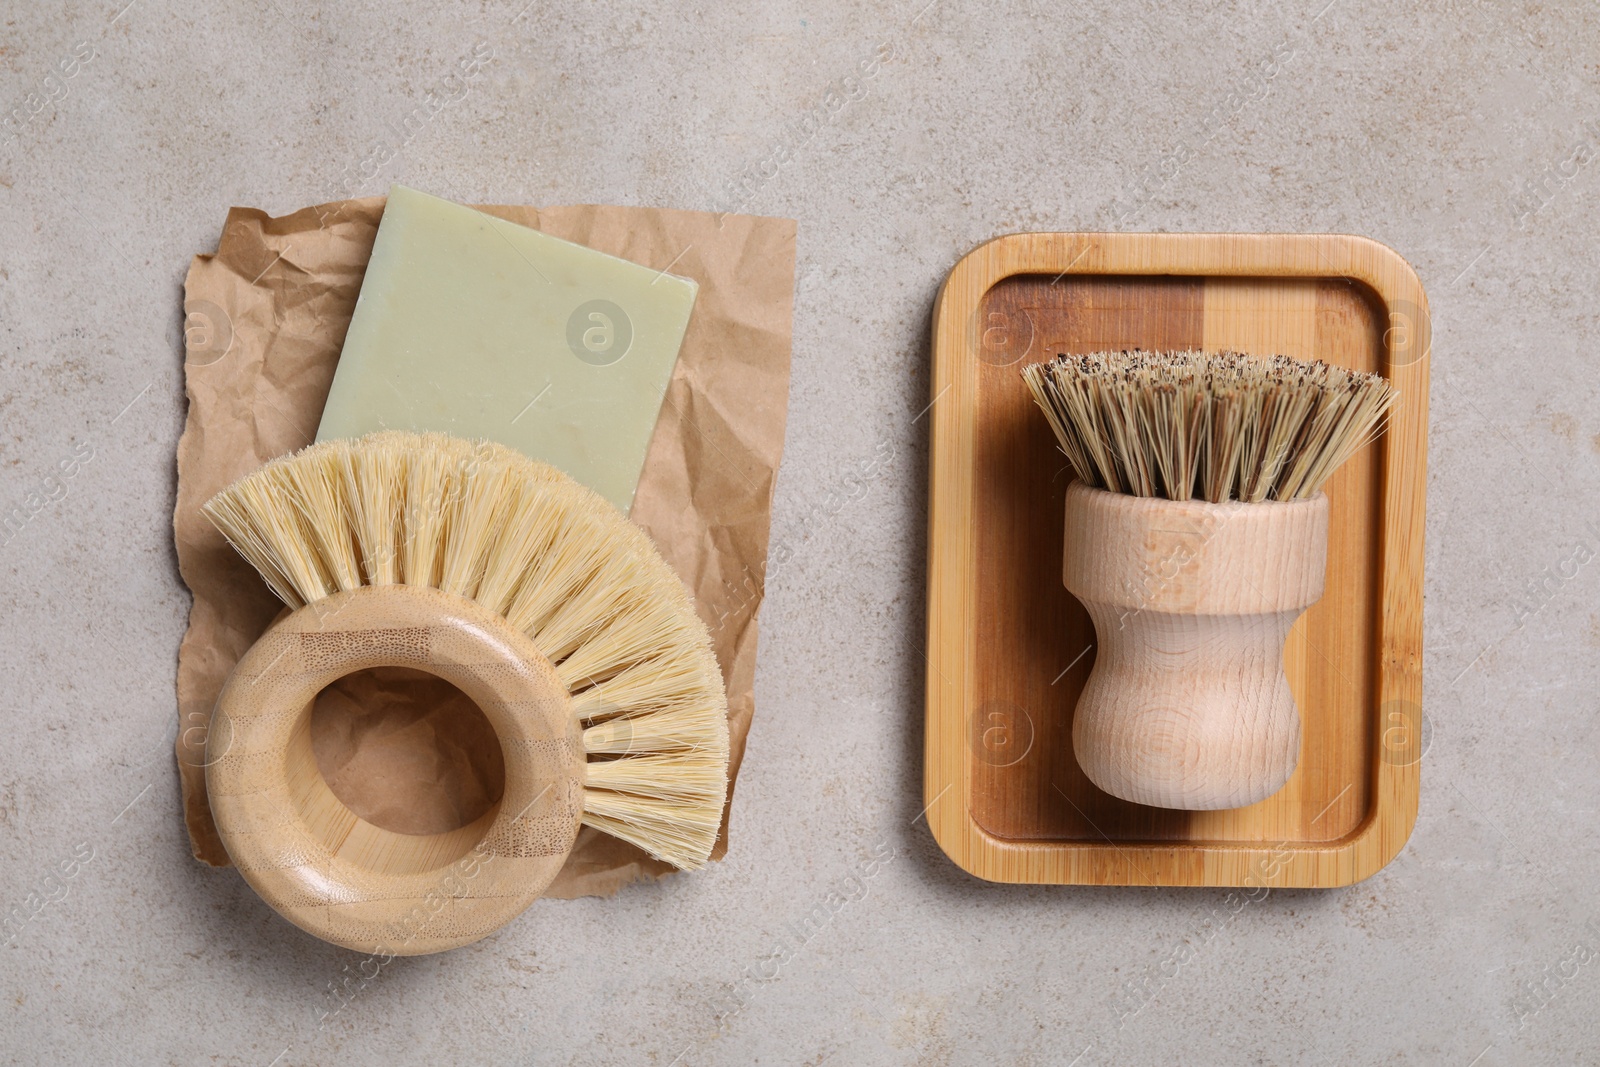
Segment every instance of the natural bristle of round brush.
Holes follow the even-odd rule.
[[[726,696],[709,635],[680,580],[647,537],[604,499],[555,469],[497,444],[469,442],[441,434],[382,432],[356,440],[325,441],[270,463],[224,490],[204,506],[205,514],[291,609],[361,585],[425,585],[478,601],[528,635],[555,667],[584,728],[584,748],[590,758],[582,821],[683,869],[703,866],[716,842],[726,795],[729,748]]]
[[[1051,426],[1078,479],[1088,485],[1134,496],[1252,502],[1313,498],[1343,462],[1379,434],[1395,397],[1391,384],[1380,376],[1281,355],[1264,358],[1233,352],[1131,350],[1058,357],[1023,369],[1023,377]]]

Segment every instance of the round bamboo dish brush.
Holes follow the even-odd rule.
[[[1072,734],[1077,761],[1094,785],[1117,797],[1146,805],[1193,810],[1236,808],[1262,801],[1285,785],[1299,760],[1300,720],[1284,669],[1284,645],[1293,622],[1324,593],[1329,503],[1321,488],[1341,464],[1378,434],[1395,395],[1382,377],[1282,356],[1263,359],[1236,353],[1131,351],[1057,357],[1021,372],[1077,477],[1066,493],[1063,581],[1084,605],[1095,626],[1099,651],[1075,712]]]
[[[246,879],[281,915],[325,940],[356,949],[408,956],[475,942],[512,919],[544,891],[563,863],[582,824],[616,836],[681,869],[704,865],[719,833],[729,760],[726,696],[709,637],[683,585],[646,535],[599,496],[558,471],[501,446],[433,434],[384,433],[324,442],[272,462],[223,490],[203,507],[210,519],[291,610],[241,658],[219,697],[208,736],[207,787],[221,838]],[[425,669],[457,686],[483,710],[503,749],[506,782],[502,799],[474,823],[444,834],[407,836],[361,820],[334,796],[316,767],[310,740],[310,706],[319,690],[344,675],[380,665]]]

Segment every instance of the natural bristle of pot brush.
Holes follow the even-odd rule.
[[[469,442],[443,435],[383,432],[356,440],[327,441],[271,462],[208,501],[203,510],[277,595],[293,609],[358,586],[404,584],[434,587],[480,602],[532,638],[570,692],[589,760],[582,821],[683,869],[703,866],[717,838],[726,794],[729,745],[726,696],[708,633],[683,585],[643,532],[598,495],[554,469],[497,444]]]
[[[1023,377],[1050,424],[1078,479],[1088,485],[1135,496],[1251,502],[1314,498],[1340,465],[1379,434],[1396,393],[1383,377],[1280,355],[1262,359],[1237,352],[1133,350],[1058,357],[1023,369]]]

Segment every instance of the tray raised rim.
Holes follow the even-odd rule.
[[[1063,232],[1008,234],[984,242],[956,263],[940,288],[933,314],[929,498],[924,798],[929,826],[941,849],[962,869],[987,881],[1053,884],[1339,887],[1370,877],[1398,854],[1415,826],[1420,788],[1420,760],[1401,765],[1372,750],[1374,802],[1367,816],[1348,836],[1333,842],[1242,843],[1117,841],[1089,842],[1006,840],[986,832],[971,818],[971,759],[963,713],[973,698],[975,559],[971,506],[977,383],[976,322],[982,296],[1003,279],[1022,274],[1135,275],[1330,278],[1360,282],[1382,303],[1391,328],[1384,332],[1384,372],[1407,400],[1391,417],[1384,457],[1378,657],[1380,707],[1399,700],[1421,708],[1422,584],[1428,387],[1431,341],[1426,295],[1414,269],[1396,251],[1367,237],[1332,234],[1136,234]],[[1198,879],[1188,873],[1197,854],[1202,860]]]

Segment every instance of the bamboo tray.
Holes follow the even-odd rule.
[[[1367,878],[1400,852],[1416,820],[1420,776],[1422,571],[1429,344],[1426,298],[1414,271],[1396,252],[1365,238],[1328,235],[1193,235],[1061,233],[1009,235],[987,242],[959,261],[943,285],[934,313],[924,800],[934,837],[958,866],[992,881],[1061,884],[1334,887]],[[1179,812],[1125,803],[1092,787],[1074,760],[1070,739],[1074,705],[1094,660],[1094,631],[1086,613],[1061,585],[1065,462],[1019,375],[1021,367],[1058,354],[1127,348],[1217,348],[1319,359],[1390,376],[1400,396],[1385,436],[1346,464],[1326,487],[1331,503],[1327,591],[1292,630],[1286,648],[1287,671],[1304,721],[1299,767],[1284,790],[1254,806],[1227,811]]]

